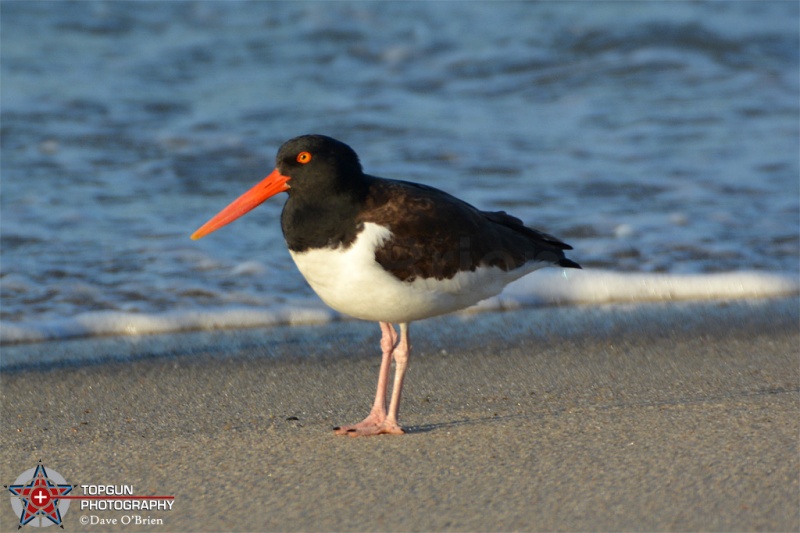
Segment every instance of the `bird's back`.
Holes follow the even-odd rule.
[[[358,218],[360,223],[371,222],[386,227],[393,236],[375,251],[376,261],[402,281],[411,281],[418,278],[450,279],[460,271],[473,271],[481,267],[493,267],[508,272],[520,269],[527,271],[544,266],[581,267],[576,263],[564,257],[564,251],[572,248],[551,235],[527,227],[518,219],[503,212],[486,212],[433,187],[402,181],[371,178],[370,188]]]

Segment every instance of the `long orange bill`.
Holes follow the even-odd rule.
[[[237,219],[253,209],[271,197],[290,188],[287,183],[290,178],[281,174],[276,167],[273,172],[252,188],[238,198],[207,222],[191,235],[191,240],[197,240]]]

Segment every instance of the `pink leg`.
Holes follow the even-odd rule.
[[[404,434],[398,423],[398,417],[400,397],[410,349],[408,338],[408,323],[400,323],[400,339],[397,343],[397,335],[391,323],[380,323],[383,334],[381,341],[382,353],[382,360],[375,400],[369,415],[361,422],[354,425],[334,428],[337,435],[363,436],[383,434]],[[393,357],[395,362],[395,375],[388,415],[386,409],[386,395],[390,362]]]
[[[334,428],[335,434],[344,435],[355,433],[359,430],[363,429],[376,427],[383,423],[386,418],[386,402],[389,373],[393,351],[397,341],[397,334],[392,324],[385,322],[380,322],[382,337],[380,342],[382,351],[382,357],[376,393],[372,408],[368,416],[362,421],[356,424]]]
[[[395,364],[395,373],[391,399],[388,414],[383,425],[391,430],[384,432],[394,434],[400,434],[404,433],[398,423],[399,411],[399,406],[404,378],[407,367],[409,354],[411,349],[408,336],[408,323],[400,323],[400,340],[393,352]]]

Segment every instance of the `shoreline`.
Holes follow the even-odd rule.
[[[149,512],[171,531],[238,529],[278,531],[555,530],[798,530],[800,410],[799,317],[797,298],[772,300],[544,308],[433,319],[412,326],[413,353],[400,417],[409,434],[355,439],[333,436],[331,426],[361,419],[371,403],[379,363],[377,326],[360,322],[209,333],[209,337],[176,338],[160,348],[118,344],[105,360],[79,360],[47,370],[28,368],[2,372],[3,482],[8,484],[40,459],[72,483],[131,484],[139,493],[176,495],[173,512]],[[78,521],[83,516],[122,517],[122,511],[81,511],[76,502],[63,519],[68,530],[92,530]],[[0,509],[3,530],[17,529],[9,504]],[[103,530],[131,529],[115,524]]]
[[[563,269],[544,269],[523,277],[509,284],[503,292],[453,315],[461,316],[479,313],[569,305],[644,304],[654,303],[675,304],[703,301],[778,299],[800,295],[800,282],[795,273],[756,271],[743,271],[700,274],[678,274],[606,271],[597,269],[577,270],[568,273]],[[227,305],[219,307],[181,309],[179,305],[170,311],[156,312],[127,312],[115,310],[84,312],[68,317],[18,322],[0,320],[0,347],[121,336],[163,335],[248,328],[313,325],[354,320],[327,307],[317,296],[313,295],[264,307]]]
[[[104,364],[168,357],[197,356],[239,357],[246,347],[266,349],[266,356],[275,358],[303,356],[291,347],[298,343],[311,345],[304,350],[313,355],[318,350],[314,346],[332,338],[346,338],[354,352],[367,347],[366,356],[372,355],[371,345],[378,330],[376,323],[346,318],[310,323],[280,323],[254,327],[224,328],[124,335],[104,335],[2,345],[0,372],[36,371],[54,368]],[[668,301],[635,301],[498,308],[456,313],[412,323],[412,334],[444,345],[453,339],[440,339],[439,327],[452,328],[464,344],[481,342],[508,324],[517,330],[515,316],[534,316],[526,333],[535,337],[544,335],[603,334],[604,323],[636,321],[639,327],[651,332],[678,322],[683,327],[703,328],[712,327],[718,321],[760,320],[758,316],[752,317],[755,309],[777,307],[783,315],[800,314],[795,295],[773,297],[705,299]],[[703,314],[707,308],[717,316],[714,321]],[[772,327],[772,323],[762,322],[764,327]],[[465,331],[457,331],[463,323]]]

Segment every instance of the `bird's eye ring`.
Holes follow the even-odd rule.
[[[312,157],[311,153],[307,152],[308,151],[303,151],[298,154],[296,158],[297,162],[301,163],[302,164],[306,164],[311,161]]]

